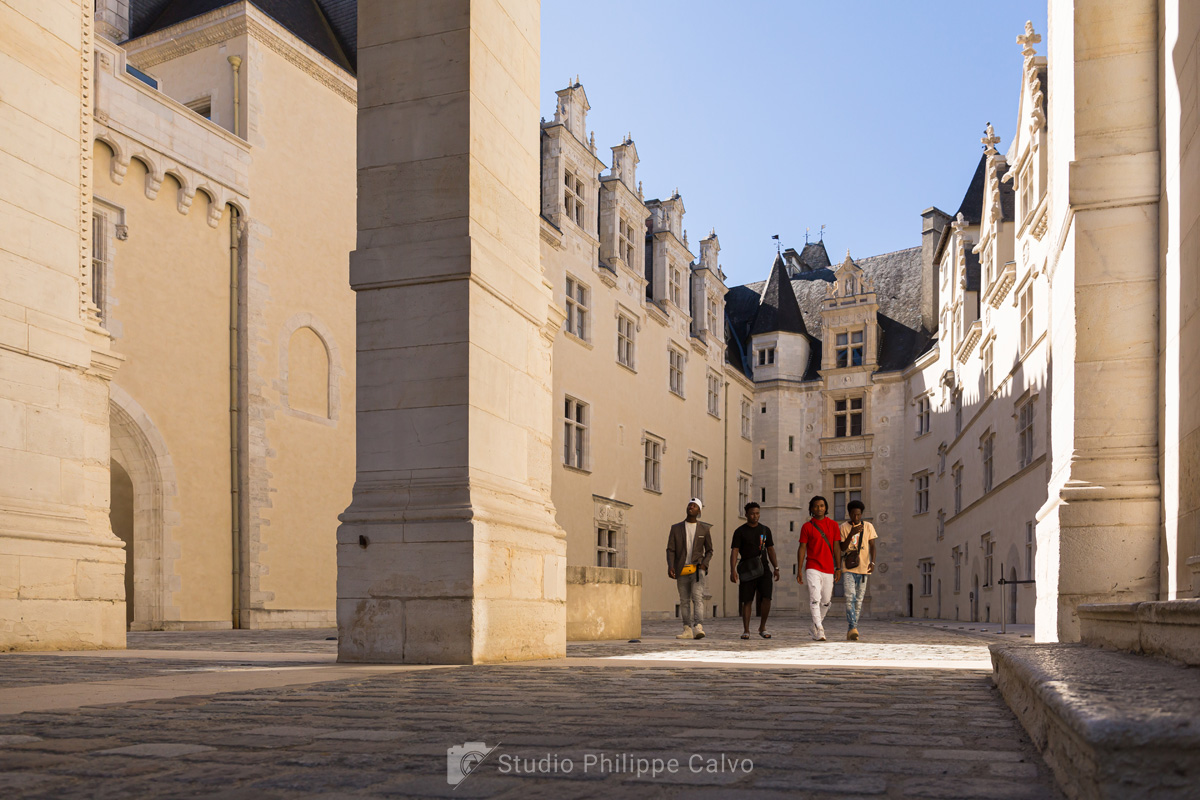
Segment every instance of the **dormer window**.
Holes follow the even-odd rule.
[[[565,210],[566,216],[582,228],[584,221],[585,205],[583,201],[584,191],[584,185],[582,180],[569,171],[565,171],[564,184]]]
[[[707,329],[711,335],[718,333],[718,315],[717,310],[718,302],[716,298],[709,296],[707,303]]]
[[[775,347],[766,347],[758,349],[758,365],[763,366],[774,365],[775,361]]]
[[[863,366],[863,350],[864,334],[862,330],[847,332],[836,334],[836,368]]]
[[[1019,204],[1019,219],[1023,220],[1032,211],[1033,199],[1033,178],[1032,159],[1030,159],[1020,173],[1018,178]]]
[[[672,262],[670,266],[670,285],[669,289],[670,293],[670,299],[673,305],[682,309],[682,284],[683,282],[682,271]]]
[[[619,236],[618,247],[618,253],[628,267],[633,268],[634,264],[634,231],[632,226],[624,216],[619,218],[618,229]]]

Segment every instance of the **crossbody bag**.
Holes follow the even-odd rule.
[[[863,535],[865,534],[865,524],[863,528],[857,535],[858,541],[857,546],[852,550],[849,549],[849,541],[842,542],[843,558],[843,566],[848,569],[854,569],[858,567],[860,563],[860,559]]]
[[[747,559],[744,558],[739,560],[737,567],[739,578],[743,581],[753,581],[761,578],[765,571],[765,566],[763,562],[766,548],[765,543],[765,534],[760,534],[760,549],[758,557]]]
[[[835,551],[832,547],[830,541],[822,528],[814,523],[812,523],[814,528],[817,529],[822,538],[826,543],[831,555],[831,559],[836,558]],[[835,573],[838,568],[835,562]]]

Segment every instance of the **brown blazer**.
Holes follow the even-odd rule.
[[[695,563],[707,570],[714,551],[711,533],[711,525],[698,520],[691,556],[686,553],[687,534],[684,521],[680,521],[671,526],[666,549],[667,566],[678,577],[683,567],[688,563]]]

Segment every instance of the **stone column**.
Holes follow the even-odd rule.
[[[359,4],[358,240],[351,262],[351,283],[357,294],[357,476],[353,499],[337,532],[339,660],[418,663],[474,663],[558,657],[565,654],[565,535],[555,522],[550,496],[552,435],[551,342],[558,323],[539,261],[539,3],[535,0],[446,0],[418,3],[366,0]]]
[[[1049,499],[1038,515],[1036,635],[1039,641],[1078,641],[1077,607],[1083,603],[1156,600],[1159,580],[1160,489],[1158,463],[1158,242],[1159,238],[1158,35],[1156,0],[1096,0],[1088,3],[1050,3],[1051,226],[1047,234],[1056,238],[1048,266],[1051,288],[1050,426],[1052,461]]]

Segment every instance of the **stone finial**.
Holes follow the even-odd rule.
[[[596,152],[595,134],[593,129],[590,135],[589,146],[591,151],[594,156]]]
[[[996,135],[992,124],[988,122],[985,129],[985,136],[980,141],[984,144],[985,152],[988,156],[996,155],[998,152],[994,146],[1002,140]]]
[[[1025,33],[1016,37],[1016,42],[1022,46],[1022,55],[1027,59],[1032,58],[1036,53],[1033,45],[1041,42],[1042,38],[1040,34],[1036,34],[1031,21],[1025,22]]]
[[[637,192],[639,199],[644,199],[643,191],[642,187],[642,183],[639,179]]]
[[[961,211],[956,215],[956,219],[951,224],[952,228],[957,232],[961,231],[966,225],[966,221]]]
[[[554,122],[560,124],[564,122],[567,113],[565,99],[561,94],[557,98],[555,114],[554,115]]]
[[[685,248],[688,248],[688,234],[686,228],[683,232],[683,243]]]

